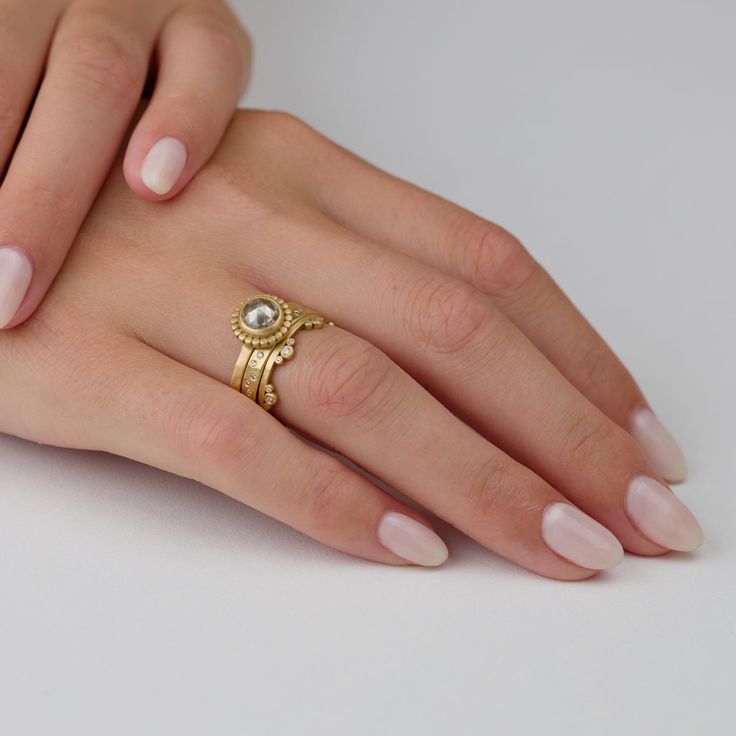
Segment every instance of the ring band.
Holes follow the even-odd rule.
[[[278,352],[280,346],[289,336],[289,332],[293,323],[287,320],[284,326],[288,329],[284,334],[281,342],[271,347],[256,347],[250,350],[244,345],[239,358],[239,362],[246,355],[246,361],[241,381],[236,387],[240,391],[247,397],[255,401],[258,395],[258,390],[266,363],[273,353]],[[302,305],[294,305],[290,307],[292,317],[301,318],[303,314],[312,312]],[[273,397],[268,400],[268,408],[275,404],[277,397]],[[286,351],[287,359],[293,355],[293,347]],[[263,401],[259,402],[263,406]]]
[[[242,301],[235,310],[231,318],[231,327],[236,336],[243,344],[232,374],[231,386],[249,399],[255,401],[266,410],[272,409],[278,401],[278,395],[271,381],[271,376],[275,367],[284,361],[292,359],[295,354],[295,335],[302,329],[319,329],[332,323],[313,310],[299,304],[290,304],[275,295],[259,294]]]
[[[295,354],[295,334],[302,329],[318,329],[325,325],[324,319],[319,315],[310,311],[299,317],[294,321],[283,342],[272,350],[264,365],[258,388],[257,398],[258,402],[263,408],[270,409],[278,402],[278,396],[271,381],[271,375],[275,367],[285,360],[291,360]]]

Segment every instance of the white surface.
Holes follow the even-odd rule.
[[[239,4],[256,40],[257,65],[250,105],[290,109],[361,155],[496,219],[520,235],[623,356],[687,451],[693,473],[679,491],[703,522],[708,540],[698,555],[649,560],[629,557],[612,573],[582,585],[550,582],[509,565],[440,525],[451,549],[451,561],[440,570],[391,569],[335,554],[258,514],[195,484],[116,458],[39,447],[0,437],[0,734],[218,734],[597,734],[732,734],[736,647],[736,496],[732,471],[735,437],[736,226],[733,216],[736,117],[734,29],[736,6],[731,2],[418,2],[245,0]]]

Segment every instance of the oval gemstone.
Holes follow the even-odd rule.
[[[280,310],[276,302],[263,298],[256,298],[245,305],[242,312],[242,318],[245,325],[250,328],[256,330],[261,330],[275,325],[278,320]]]

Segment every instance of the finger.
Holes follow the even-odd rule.
[[[409,562],[430,567],[444,563],[448,550],[423,517],[380,490],[333,457],[302,442],[259,407],[227,387],[164,356],[148,347],[132,341],[120,347],[113,389],[107,382],[95,405],[98,447],[202,482],[336,549],[377,562],[400,565]]]
[[[9,246],[0,251],[0,265],[7,266],[0,274],[0,325],[12,327],[26,319],[36,308],[56,274],[84,218],[108,172],[137,105],[145,79],[150,53],[160,20],[154,11],[141,12],[144,0],[106,5],[104,11],[89,9],[93,6],[76,4],[62,17],[50,52],[46,74],[31,115],[0,192],[0,242]]]
[[[260,221],[257,241],[241,233],[248,243],[247,269],[259,276],[267,290],[279,289],[320,307],[330,317],[380,348],[457,414],[471,423],[489,440],[549,482],[557,491],[612,530],[627,550],[643,554],[660,554],[664,549],[695,549],[702,539],[702,532],[691,516],[665,534],[650,531],[663,520],[629,504],[639,477],[649,477],[658,488],[665,486],[638,443],[583,396],[485,296],[467,284],[451,278],[392,249],[372,244],[335,225],[275,221],[271,227]],[[685,519],[686,512],[667,489],[672,518]],[[272,255],[278,247],[282,259],[275,265]]]
[[[621,561],[622,548],[612,534],[570,504],[545,482],[501,452],[456,418],[376,348],[334,326],[327,329],[298,335],[296,368],[280,367],[273,375],[281,397],[279,416],[315,440],[340,452],[496,552],[537,573],[560,579],[581,579]],[[220,286],[209,298],[182,304],[175,287],[166,286],[155,296],[159,307],[143,306],[143,310],[156,315],[171,314],[167,304],[177,303],[177,314],[187,325],[187,330],[169,330],[165,322],[135,315],[136,325],[147,325],[140,337],[173,357],[228,383],[239,348],[222,316],[229,311],[229,302],[258,290],[221,278]]]
[[[306,334],[298,342],[299,360],[289,362],[277,377],[280,400],[274,411],[290,425],[319,438],[421,504],[491,550],[536,573],[563,580],[578,580],[619,563],[624,552],[614,535],[570,503],[541,478],[493,446],[456,417],[374,346],[337,328]]]
[[[43,12],[39,12],[40,4],[38,0],[33,0],[21,3],[15,3],[2,9],[0,28],[0,171],[4,172],[9,162],[24,120],[31,104],[43,70],[47,50],[61,4],[59,0],[43,1]]]
[[[580,391],[617,423],[631,432],[648,453],[657,471],[672,482],[684,479],[687,471],[684,457],[673,437],[652,412],[635,380],[610,348],[548,274],[512,235],[501,228],[449,202],[387,174],[334,145],[324,142],[324,155],[317,160],[330,175],[311,177],[319,182],[319,201],[325,212],[338,222],[370,239],[389,245],[468,283],[488,295]]]
[[[124,167],[127,182],[136,193],[149,199],[164,199],[176,196],[210,157],[220,141],[245,87],[250,63],[250,45],[248,37],[234,16],[223,6],[216,11],[203,11],[185,7],[175,13],[164,26],[158,45],[158,74],[154,93],[150,104],[136,128],[128,147]]]

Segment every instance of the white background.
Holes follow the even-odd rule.
[[[563,585],[525,573],[441,525],[452,559],[440,570],[398,569],[366,563],[331,551],[206,488],[118,458],[41,447],[0,437],[0,733],[5,734],[185,735],[392,734],[734,734],[736,587],[736,492],[732,471],[736,440],[734,172],[736,168],[735,5],[730,1],[428,2],[393,0],[242,0],[238,5],[255,38],[257,62],[249,105],[290,110],[367,158],[502,223],[522,238],[624,358],[688,453],[692,476],[678,491],[702,521],[708,539],[699,554],[652,559],[627,558],[617,569],[591,582]]]

